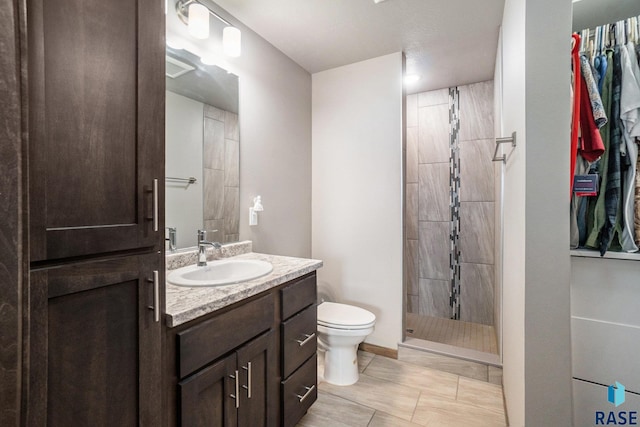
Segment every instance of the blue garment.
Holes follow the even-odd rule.
[[[607,57],[604,55],[602,55],[597,58],[598,60],[599,58],[597,70],[600,77],[598,81],[598,90],[602,97],[602,95],[604,80],[604,75],[605,77],[607,71],[608,65]]]

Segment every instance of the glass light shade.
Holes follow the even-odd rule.
[[[231,57],[239,57],[241,54],[241,31],[234,27],[229,26],[224,28],[223,33],[223,50],[225,54]]]
[[[188,30],[191,36],[198,39],[205,39],[209,37],[209,10],[204,6],[198,3],[194,3],[188,6]]]
[[[204,54],[200,59],[201,62],[206,65],[216,65],[217,61],[217,59],[214,55],[210,54]]]

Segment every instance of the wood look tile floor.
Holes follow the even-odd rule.
[[[407,332],[407,336],[440,343],[447,344],[493,354],[498,354],[498,350],[496,340],[494,327],[485,325],[442,318],[420,315],[413,313],[406,313],[406,328],[413,331]]]
[[[298,427],[385,427],[424,426],[433,427],[506,426],[502,386],[429,368],[405,361],[396,360],[364,352],[358,352],[360,380],[352,386],[334,386],[323,381],[323,357],[319,352],[318,380],[319,388],[318,399],[299,423]]]

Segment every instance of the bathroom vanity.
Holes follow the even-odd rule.
[[[274,270],[267,275],[247,282],[216,287],[178,287],[167,283],[167,301],[165,353],[166,357],[165,374],[167,425],[258,426],[294,426],[317,398],[316,326],[316,269],[322,265],[321,261],[244,252],[231,259],[255,259],[271,262]],[[169,267],[177,265],[168,260]]]

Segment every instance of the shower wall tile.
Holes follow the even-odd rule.
[[[238,115],[227,111],[225,111],[225,121],[224,119],[225,127],[225,138],[237,141],[239,141],[239,132]]]
[[[223,122],[224,122],[225,112],[225,111],[210,105],[206,104],[204,104],[204,116],[209,118]]]
[[[223,225],[223,220],[219,219],[220,220],[204,220],[204,229],[207,233],[206,240],[214,242],[223,242],[224,238]],[[194,230],[193,239],[193,245],[195,247],[197,238]]]
[[[419,300],[419,314],[436,317],[449,318],[451,317],[450,298],[450,289],[449,282],[445,280],[440,280],[420,279],[419,285],[420,289]]]
[[[228,139],[225,142],[225,161],[224,165],[225,177],[225,186],[232,187],[239,187],[239,143],[240,142]]]
[[[408,183],[406,186],[406,210],[405,214],[406,236],[407,239],[418,239],[418,215],[419,211],[418,194],[418,183]]]
[[[418,295],[419,293],[418,283],[419,277],[419,247],[418,240],[407,240],[405,243],[405,262],[406,282],[407,294],[412,295]]]
[[[490,139],[464,141],[460,145],[460,195],[461,201],[494,201],[495,182],[494,173],[494,166],[492,159],[494,145],[494,141]]]
[[[450,220],[450,185],[449,180],[450,176],[448,163],[438,163],[436,164],[423,164],[419,165],[419,219],[422,221],[446,221]]]
[[[419,136],[419,127],[412,127],[407,129],[407,138],[406,161],[406,182],[409,183],[418,182],[418,168],[419,158],[418,154]]]
[[[204,216],[204,220],[213,220],[223,218],[224,190],[224,172],[225,171],[205,168],[204,171],[204,190],[203,194]]]
[[[464,321],[489,325],[493,325],[494,309],[494,265],[481,264],[461,263],[461,282],[460,286],[461,294],[461,320]]]
[[[461,261],[467,263],[494,264],[494,202],[462,202],[460,208],[460,223],[461,221],[460,245]]]
[[[449,108],[447,104],[419,108],[419,163],[448,163],[450,155],[449,142],[449,134],[450,130],[449,121]]]
[[[225,235],[223,244],[224,243],[229,243],[238,242],[239,240],[239,234],[231,234],[229,235]]]
[[[493,81],[487,81],[459,87],[460,95],[460,141],[480,139],[494,139],[493,100]]]
[[[224,136],[225,130],[225,126],[223,122],[205,117],[204,122],[203,146],[204,158],[203,163],[205,168],[221,170],[224,170],[225,152],[225,141]]]
[[[409,313],[413,313],[418,314],[419,312],[419,297],[416,295],[408,295],[407,298],[407,312]]]
[[[418,107],[424,107],[437,105],[444,104],[448,105],[449,101],[449,89],[447,88],[426,92],[420,93],[418,95]]]
[[[239,187],[224,187],[224,206],[223,210],[224,220],[224,231],[225,235],[238,234],[239,230]]]
[[[406,127],[418,127],[418,94],[406,95]]]
[[[449,280],[449,240],[450,226],[448,222],[420,222],[419,233],[419,266],[421,278],[443,280]]]

